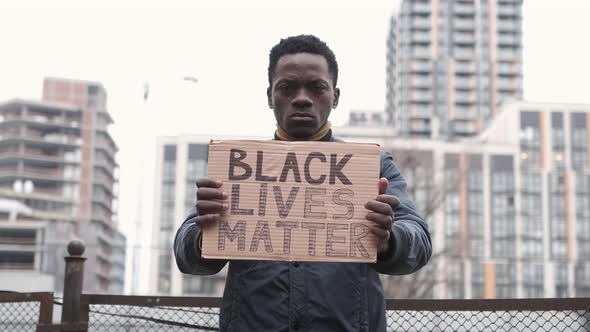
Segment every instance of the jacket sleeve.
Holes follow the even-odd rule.
[[[381,273],[393,275],[399,275],[412,273],[418,270],[426,264],[431,256],[432,250],[431,237],[426,224],[416,211],[414,204],[406,191],[406,182],[393,160],[392,155],[381,150],[381,177],[386,177],[390,183],[386,193],[398,197],[400,201],[399,207],[394,210],[394,222],[391,231],[389,247],[389,251],[378,256],[377,263],[373,265],[376,270]]]
[[[210,275],[215,274],[221,270],[227,262],[227,260],[207,259],[202,258],[199,246],[202,234],[200,227],[194,222],[197,215],[195,207],[190,212],[188,216],[177,231],[174,242],[174,252],[177,266],[181,272],[189,274],[200,275]]]

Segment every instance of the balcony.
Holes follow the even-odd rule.
[[[430,29],[431,27],[431,21],[429,18],[415,17],[412,20],[412,25],[410,25],[414,28],[421,29]]]
[[[413,58],[430,59],[432,55],[432,53],[429,47],[421,47],[419,48],[417,47],[412,49],[411,55]]]
[[[49,116],[29,114],[25,116],[18,114],[10,114],[4,116],[0,122],[15,122],[19,121],[37,124],[40,124],[57,127],[74,128],[80,128],[80,120],[75,118],[59,116],[47,117]]]
[[[502,48],[504,49],[499,49],[496,56],[498,61],[513,61],[517,62],[520,61],[521,57],[521,53],[519,49]]]
[[[29,174],[41,176],[49,178],[55,178],[62,179],[64,175],[63,169],[59,168],[52,169],[46,168],[41,168],[24,165],[22,169],[24,174]]]
[[[473,120],[477,118],[477,108],[476,108],[472,106],[463,106],[455,105],[453,109],[453,117],[458,120],[465,121],[469,120],[469,121]]]
[[[93,195],[92,198],[92,202],[100,204],[103,208],[112,212],[112,200],[107,198],[106,195]]]
[[[519,76],[522,72],[522,67],[520,64],[516,63],[499,63],[496,68],[497,68],[497,74],[501,76]]]
[[[468,89],[475,89],[475,83],[476,83],[475,79],[469,78],[456,78],[454,83],[455,87],[455,88],[463,90]]]
[[[432,93],[430,90],[413,90],[411,93],[410,101],[421,102],[431,102],[433,98]]]
[[[497,7],[497,15],[503,17],[512,17],[514,18],[521,17],[521,11],[520,6],[516,5],[508,4],[499,4]]]
[[[429,123],[422,120],[417,120],[419,121],[412,121],[410,124],[410,130],[412,134],[425,134],[430,132],[431,128]]]
[[[94,272],[97,277],[108,284],[111,282],[110,272],[105,271],[102,269],[98,267],[96,267]]]
[[[32,214],[33,219],[34,218],[48,220],[56,220],[69,221],[73,221],[75,218],[72,213],[58,212],[54,211],[50,211],[34,210]]]
[[[475,38],[474,34],[470,33],[459,32],[455,32],[453,35],[453,40],[455,44],[460,45],[474,45],[475,43]]]
[[[113,156],[116,154],[117,150],[108,140],[101,138],[97,137],[95,144],[95,148],[100,149],[106,152],[108,155]]]
[[[430,33],[426,32],[418,31],[416,31],[412,33],[411,38],[411,42],[414,43],[430,43],[431,39]]]
[[[476,133],[477,129],[473,121],[455,121],[457,120],[453,121],[453,132],[457,135],[463,136],[467,136],[472,135]]]
[[[470,19],[457,19],[453,22],[453,26],[455,30],[462,31],[474,31],[475,29],[475,24],[474,20]]]
[[[104,222],[107,224],[110,224],[112,215],[112,213],[107,213],[107,212],[96,209],[92,209],[92,213],[91,215],[93,220],[96,220]]]
[[[72,146],[79,147],[82,143],[82,138],[75,136],[70,136],[59,134],[48,134],[43,136],[38,131],[29,131],[22,135],[13,131],[4,131],[0,137],[0,141],[29,141],[39,143],[44,143],[58,145]]]
[[[433,82],[431,77],[429,76],[424,77],[420,76],[412,76],[409,78],[410,84],[413,87],[417,87],[428,88],[432,86]]]
[[[508,32],[515,33],[519,31],[520,31],[520,27],[522,26],[513,20],[498,20],[497,26],[497,30],[503,32]]]
[[[432,71],[432,63],[429,61],[413,61],[410,66],[412,72],[417,72],[428,73]]]
[[[115,181],[111,178],[110,177],[98,172],[95,172],[94,177],[94,182],[97,183],[101,184],[110,188],[112,188],[114,184]]]
[[[499,78],[497,81],[497,86],[498,90],[515,90],[519,88],[519,81],[515,79],[507,78]]]
[[[471,62],[466,62],[456,61],[454,64],[455,73],[470,74],[475,74],[476,70],[476,68],[475,63]]]
[[[18,149],[14,148],[9,148],[0,150],[0,159],[13,160],[20,160],[20,159],[32,161],[50,162],[57,163],[80,163],[80,158],[75,158],[65,157],[65,154],[50,155],[42,153],[39,149],[27,148],[26,147],[22,153]]]
[[[38,115],[31,116],[23,117],[23,120],[29,122],[40,123],[57,126],[61,127],[72,128],[80,128],[80,120],[76,119],[61,117],[46,117]]]
[[[429,3],[421,2],[413,2],[411,6],[411,11],[412,13],[423,14],[429,14],[431,10],[431,7]]]
[[[429,119],[433,116],[433,112],[434,112],[433,108],[429,106],[422,106],[412,105],[410,109],[410,114],[412,119]]]
[[[104,159],[100,159],[102,160],[95,160],[94,163],[94,167],[98,168],[98,172],[102,172],[112,179],[114,180],[115,178],[115,171],[116,167],[114,166],[108,161]]]
[[[460,104],[472,104],[476,102],[477,101],[477,97],[475,93],[456,92],[454,95],[454,99],[455,103]]]
[[[475,58],[475,49],[473,48],[461,48],[457,47],[453,49],[453,54],[454,58],[459,59],[471,60]]]
[[[498,45],[502,45],[511,46],[515,47],[521,45],[521,39],[519,35],[513,34],[498,34],[497,39],[497,41]]]
[[[454,13],[458,14],[459,15],[474,15],[475,13],[475,8],[473,4],[461,3],[455,3],[452,8]]]
[[[56,181],[60,182],[69,180],[64,177],[64,175],[62,168],[54,169],[50,169],[28,166],[26,165],[19,169],[16,165],[8,165],[0,167],[0,178],[8,178],[10,179],[15,178],[36,179],[44,181]]]

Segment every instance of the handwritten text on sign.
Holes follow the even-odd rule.
[[[372,144],[321,142],[243,141],[227,140],[210,142],[208,176],[224,181],[222,189],[229,195],[229,208],[220,223],[204,228],[202,255],[209,258],[360,262],[374,262],[376,258],[376,240],[369,230],[370,223],[365,218],[367,211],[364,206],[367,201],[376,197],[379,172],[379,146]]]

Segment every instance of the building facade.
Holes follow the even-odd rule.
[[[522,0],[403,0],[398,15],[392,18],[387,43],[386,113],[399,135],[438,138],[452,138],[458,136],[473,136],[482,130],[498,112],[501,103],[512,100],[520,100],[522,95]]]
[[[0,158],[2,173],[0,180],[0,198],[18,201],[31,209],[31,214],[16,222],[8,221],[1,226],[13,233],[27,227],[37,229],[35,236],[29,230],[25,239],[16,235],[6,237],[5,241],[12,246],[21,241],[38,252],[17,270],[44,269],[59,270],[66,252],[65,248],[69,240],[79,237],[85,241],[87,249],[85,255],[88,259],[85,272],[84,289],[91,292],[110,292],[122,289],[126,242],[124,236],[118,232],[116,219],[117,181],[115,155],[118,148],[107,130],[112,120],[106,109],[106,92],[100,83],[49,78],[44,81],[42,101],[13,100],[0,104]],[[55,288],[59,291],[62,286],[58,283]],[[14,249],[12,257],[18,252]]]
[[[434,140],[430,138],[393,136],[390,128],[374,112],[351,111],[351,125],[334,128],[335,135],[347,141],[377,143],[392,153],[408,184],[408,191],[415,201],[419,211],[429,223],[433,239],[434,255],[429,265],[409,279],[420,284],[415,294],[402,293],[400,279],[382,278],[388,297],[458,298],[521,298],[590,296],[590,105],[513,102],[503,106],[485,131],[476,136],[453,140]],[[158,157],[155,214],[152,233],[159,255],[153,255],[151,293],[219,295],[224,287],[225,270],[214,276],[201,277],[182,275],[175,266],[172,250],[172,243],[176,230],[195,203],[195,179],[206,174],[208,138],[188,136],[162,138],[158,143]]]
[[[173,254],[173,242],[176,231],[187,216],[189,211],[195,207],[196,201],[196,179],[207,175],[208,145],[210,138],[194,136],[179,136],[175,137],[162,137],[157,140],[156,180],[154,194],[155,200],[152,227],[152,247],[154,251],[151,255],[151,265],[149,293],[154,294],[221,296],[225,284],[226,268],[214,276],[194,276],[180,273],[176,265]]]
[[[423,293],[424,297],[446,298],[583,297],[590,295],[590,105],[516,102],[504,106],[490,126],[478,136],[454,141],[393,137],[386,128],[361,128],[350,126],[334,129],[338,136],[348,141],[377,142],[392,153],[409,185],[408,189],[430,226],[435,252],[429,272],[435,278],[424,283],[432,289]]]

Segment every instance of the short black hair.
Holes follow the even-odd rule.
[[[272,85],[272,77],[276,68],[276,66],[280,58],[285,55],[301,53],[309,53],[323,56],[327,62],[329,71],[332,76],[334,87],[337,85],[338,73],[338,64],[334,52],[329,48],[327,44],[314,35],[299,35],[297,36],[293,36],[283,39],[271,49],[269,56],[268,77],[269,85]]]

